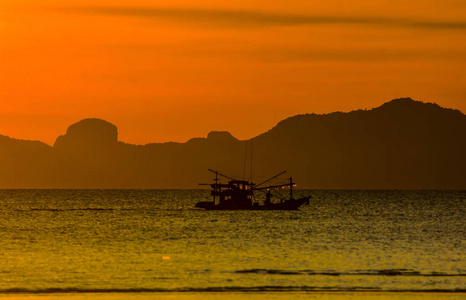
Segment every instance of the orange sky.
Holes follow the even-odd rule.
[[[87,117],[102,118],[118,126],[121,141],[139,144],[152,142],[185,141],[192,137],[205,136],[212,130],[228,130],[239,139],[248,139],[269,129],[285,117],[305,113],[324,113],[376,107],[394,98],[410,96],[414,99],[459,109],[466,114],[466,0],[384,1],[315,1],[311,0],[261,1],[149,1],[137,0],[103,1],[1,0],[0,9],[0,134],[23,139],[40,140],[50,144],[71,124]]]

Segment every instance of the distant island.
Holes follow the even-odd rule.
[[[417,101],[407,98],[399,98],[370,110],[359,110],[346,113],[338,112],[323,115],[311,114],[298,115],[283,120],[267,132],[246,141],[240,141],[227,132],[210,132],[206,138],[194,138],[185,143],[155,143],[143,145],[131,145],[118,140],[118,130],[115,125],[100,119],[85,119],[70,126],[64,135],[58,137],[53,147],[38,141],[17,140],[0,134],[0,188],[199,188],[197,182],[212,182],[207,168],[217,169],[234,176],[243,176],[246,149],[252,149],[253,178],[266,178],[286,169],[299,184],[298,188],[329,189],[466,189],[466,116],[458,110],[442,108],[436,104]]]

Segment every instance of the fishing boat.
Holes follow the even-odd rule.
[[[214,183],[210,184],[201,183],[200,185],[210,185],[212,189],[211,194],[213,198],[212,201],[202,201],[197,203],[195,207],[207,210],[296,210],[304,204],[309,204],[310,196],[305,197],[301,197],[297,199],[293,198],[293,187],[295,184],[290,176],[287,183],[265,186],[263,185],[273,179],[285,173],[286,171],[280,173],[258,184],[245,180],[238,180],[210,169],[208,170],[215,173]],[[289,197],[287,198],[272,195],[271,191],[285,188],[289,186]],[[262,191],[266,193],[264,201],[256,201],[255,194],[256,191]],[[220,183],[219,176],[228,179],[228,183]],[[279,198],[277,200],[271,198]]]

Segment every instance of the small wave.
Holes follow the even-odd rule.
[[[245,274],[249,273],[254,274],[267,274],[290,275],[312,275],[335,276],[411,276],[434,277],[459,277],[466,276],[466,274],[460,273],[456,273],[454,274],[450,273],[436,272],[426,273],[422,273],[418,271],[405,269],[395,269],[373,270],[360,270],[339,272],[330,270],[331,271],[302,270],[292,271],[288,270],[266,269],[247,269],[245,270],[240,270],[234,271],[231,273]]]
[[[136,210],[134,209],[114,208],[78,208],[72,209],[74,208],[66,209],[56,209],[52,208],[46,209],[38,209],[32,208],[30,209],[24,209],[26,210],[18,209],[14,211],[18,211],[24,212],[31,211],[44,211],[57,212],[76,211],[125,211]]]
[[[47,288],[41,289],[13,288],[0,290],[0,294],[54,294],[58,293],[73,294],[96,293],[185,293],[195,292],[198,293],[207,292],[242,292],[246,293],[251,292],[386,292],[399,293],[403,292],[424,293],[466,293],[466,289],[384,289],[373,287],[325,287],[303,286],[266,286],[244,287],[233,286],[229,287],[183,288],[166,289],[162,288],[73,288]]]
[[[250,273],[257,274],[271,274],[290,275],[301,275],[305,274],[301,271],[288,271],[284,270],[266,269],[247,269],[245,270],[241,270],[235,271],[232,273],[246,274]]]

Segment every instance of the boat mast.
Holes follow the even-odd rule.
[[[243,175],[243,182],[245,179],[246,173],[247,157],[247,142],[246,140],[245,147],[245,153],[244,160]]]
[[[294,198],[293,197],[293,186],[292,177],[289,178],[290,184],[290,199]]]
[[[219,172],[215,171],[215,183],[214,187],[213,200],[214,206],[215,204],[215,196],[217,192],[218,180],[218,173]]]
[[[219,195],[221,192],[222,185],[217,182],[221,179],[218,179],[218,175],[219,175],[228,179],[232,181],[236,180],[233,178],[218,172],[218,171],[210,169],[207,170],[211,172],[214,173],[215,173],[216,177],[215,178],[215,184],[213,184],[214,194],[218,191]],[[214,200],[214,204],[215,202],[215,194],[213,198]],[[220,195],[219,196],[220,198]]]
[[[253,178],[253,159],[252,142],[252,138],[250,141],[250,180],[252,186]]]

